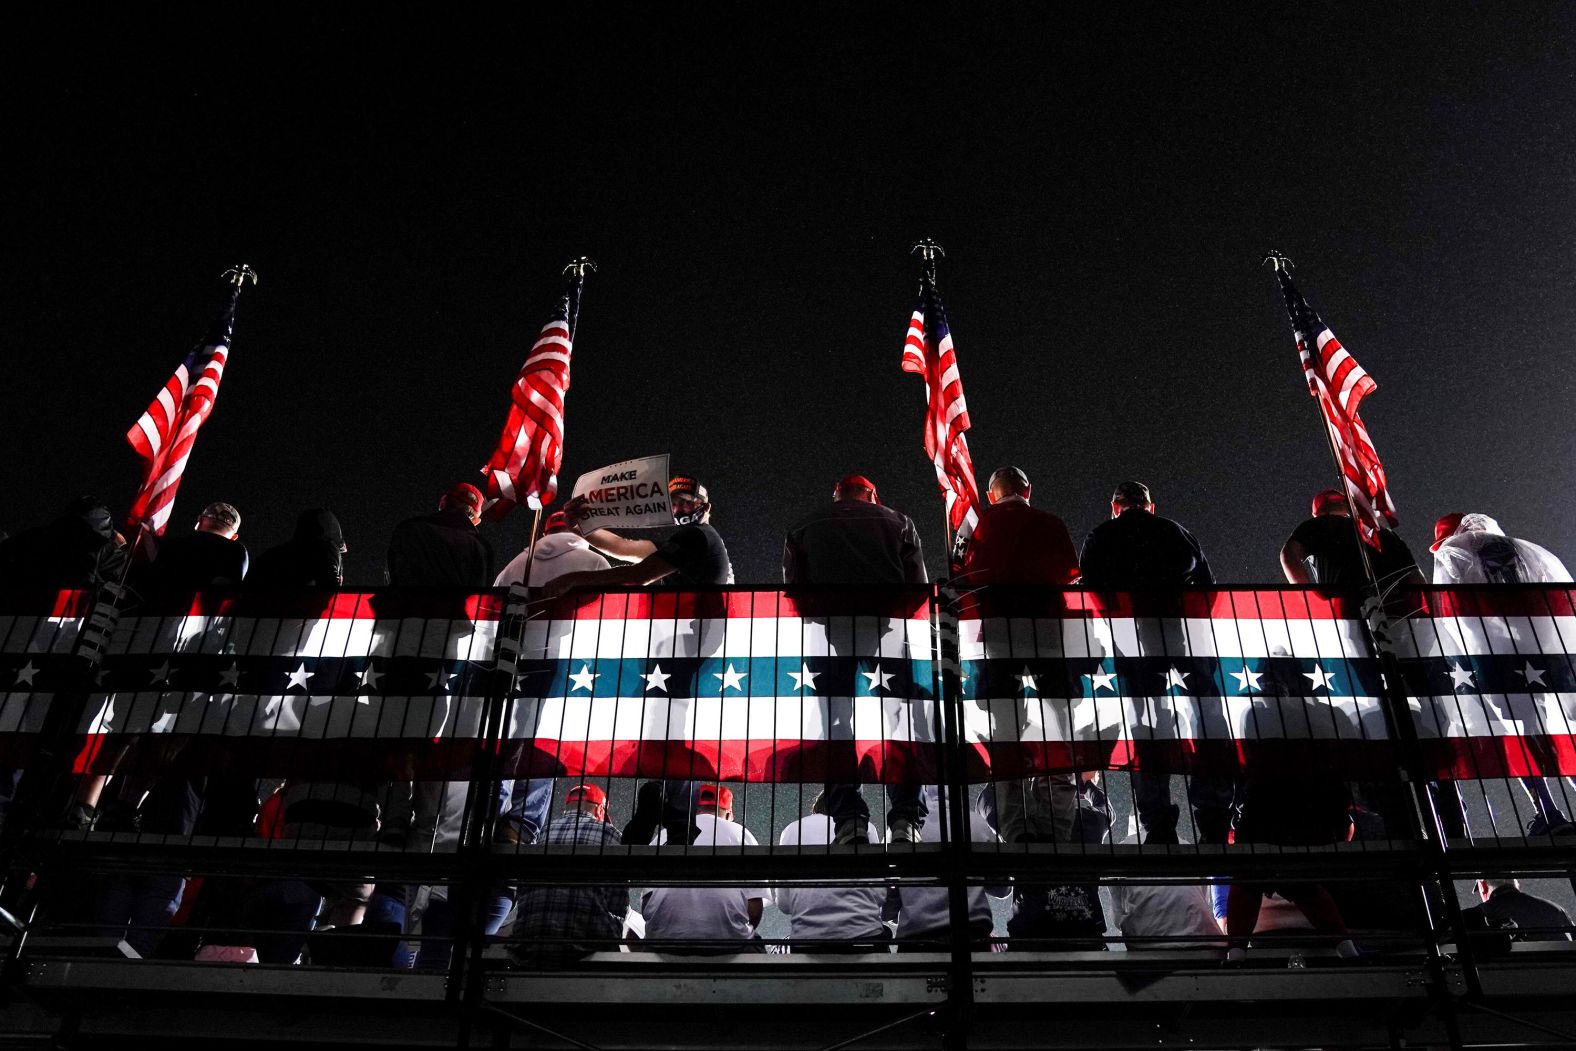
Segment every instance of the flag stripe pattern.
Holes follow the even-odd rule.
[[[922,287],[920,301],[911,318],[903,349],[902,370],[923,376],[928,387],[924,447],[935,468],[940,489],[944,496],[949,527],[953,534],[971,533],[977,518],[979,496],[965,434],[971,426],[952,338],[943,305],[933,282],[927,276]]]
[[[934,780],[940,727],[931,592],[915,589],[891,595],[734,592],[571,597],[524,625],[499,753],[514,776],[654,777],[778,782]],[[1299,589],[1195,591],[1163,611],[1139,597],[1070,591],[1061,611],[1026,617],[968,608],[958,619],[967,773],[975,781],[1077,769],[1132,769],[1183,774],[1251,769],[1253,762],[1308,763],[1352,779],[1392,776],[1397,762],[1383,710],[1381,668],[1355,604]],[[410,769],[425,779],[461,776],[474,758],[500,632],[515,634],[500,593],[412,597],[384,592],[320,596],[316,611],[267,599],[121,620],[79,730],[92,743],[82,767],[122,751],[108,744],[135,734],[181,734],[191,762],[245,763],[260,776],[331,776],[351,767]],[[1395,636],[1413,724],[1432,777],[1576,776],[1576,606],[1569,588],[1426,589],[1414,597],[1422,611]],[[23,766],[56,690],[69,683],[81,605],[51,600],[34,613],[0,613],[0,757]]]
[[[159,538],[166,530],[177,491],[200,430],[212,412],[230,351],[239,286],[233,284],[227,291],[225,305],[211,335],[189,353],[127,434],[126,439],[143,462],[143,480],[127,518],[132,527]]]
[[[519,503],[538,510],[555,500],[563,455],[565,397],[569,388],[572,344],[583,280],[577,276],[570,282],[532,346],[512,388],[510,409],[498,444],[482,471],[489,504],[486,514],[491,518],[500,519]]]
[[[1358,411],[1362,400],[1377,389],[1377,385],[1301,296],[1282,266],[1277,272],[1309,390],[1318,403],[1339,462],[1345,490],[1355,509],[1359,534],[1371,547],[1380,548],[1379,529],[1398,524],[1395,509],[1388,492],[1385,471]]]

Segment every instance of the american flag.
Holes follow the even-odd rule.
[[[482,472],[486,477],[487,517],[501,519],[519,503],[537,510],[555,500],[563,454],[564,404],[569,384],[573,336],[584,279],[577,273],[566,287],[554,311],[541,330],[513,386],[511,407],[497,446]]]
[[[1276,270],[1294,332],[1295,339],[1311,395],[1318,400],[1343,477],[1344,486],[1354,508],[1360,537],[1377,551],[1381,546],[1379,532],[1385,526],[1394,527],[1398,520],[1387,489],[1385,471],[1358,411],[1361,401],[1378,387],[1296,290],[1283,265]]]
[[[230,348],[242,274],[251,275],[244,267],[226,276],[233,276],[219,316],[208,338],[191,350],[125,437],[143,462],[143,481],[127,517],[130,527],[146,537],[162,537],[167,527],[177,491],[200,428],[211,414]]]
[[[952,340],[943,305],[933,281],[927,276],[923,283],[920,300],[909,323],[902,359],[902,369],[925,377],[928,389],[924,446],[936,469],[939,486],[945,498],[949,528],[956,537],[972,533],[977,517],[979,496],[965,434],[971,426]]]

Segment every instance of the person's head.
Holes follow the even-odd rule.
[[[608,800],[605,791],[596,785],[582,783],[571,789],[565,796],[565,806],[575,810],[598,821],[606,821]]]
[[[1514,889],[1520,889],[1519,879],[1509,878],[1481,878],[1476,881],[1476,890],[1481,900],[1488,901],[1496,891],[1507,888]]]
[[[810,813],[817,815],[825,815],[828,813],[827,794],[824,789],[816,795],[811,804]]]
[[[856,500],[873,504],[881,504],[875,484],[866,477],[858,474],[850,474],[838,481],[834,487],[833,500]]]
[[[1111,514],[1114,519],[1127,510],[1137,509],[1153,513],[1154,507],[1148,486],[1143,483],[1129,480],[1118,484],[1113,493],[1111,503]]]
[[[714,815],[730,822],[733,818],[733,792],[728,788],[709,783],[699,786],[696,795],[696,813]]]
[[[342,528],[336,516],[328,509],[316,508],[304,511],[299,515],[295,531],[295,538],[302,540],[325,539],[334,545],[340,554],[348,552],[348,546],[344,540]]]
[[[572,531],[572,527],[564,510],[557,510],[548,515],[544,521],[542,534],[546,535],[554,533]]]
[[[991,476],[987,488],[987,496],[992,505],[1010,497],[1019,497],[1028,503],[1032,493],[1032,487],[1025,472],[1021,469],[1013,466],[1005,466],[997,469]]]
[[[1350,508],[1345,493],[1338,489],[1327,489],[1316,494],[1312,499],[1311,512],[1314,517],[1336,516],[1350,517]]]
[[[195,527],[197,531],[215,534],[231,540],[237,538],[242,515],[233,506],[223,502],[214,502],[207,505],[201,513]]]
[[[479,522],[483,500],[482,492],[473,485],[461,482],[451,487],[440,500],[439,506],[440,510],[458,510],[464,513],[473,524]]]
[[[1466,515],[1461,512],[1452,512],[1440,517],[1436,522],[1434,530],[1434,540],[1430,547],[1430,551],[1437,551],[1442,544],[1456,533]]]
[[[711,506],[706,488],[693,476],[673,474],[668,484],[670,504],[675,524],[682,526],[709,522]]]

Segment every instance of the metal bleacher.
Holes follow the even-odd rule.
[[[0,761],[23,772],[5,815],[0,1046],[169,1047],[912,1048],[1576,1047],[1576,944],[1557,931],[1482,930],[1464,920],[1476,878],[1522,878],[1527,889],[1571,909],[1576,836],[1534,827],[1523,783],[1540,782],[1570,813],[1576,760],[1576,600],[1562,587],[1426,589],[1365,610],[1359,597],[1286,587],[1149,596],[1068,591],[959,595],[949,590],[622,592],[530,604],[521,592],[205,596],[188,609],[116,608],[117,595],[4,596],[0,624]],[[638,890],[663,886],[841,886],[856,883],[946,893],[951,923],[923,938],[860,954],[795,939],[781,912],[769,907],[753,943],[691,944],[637,937],[532,964],[509,929],[482,934],[482,900],[496,887],[607,886]],[[680,843],[567,849],[504,836],[503,786],[553,778],[553,818],[582,780],[605,788],[616,825],[632,817],[642,782],[722,783],[760,845],[726,848]],[[1243,961],[1227,961],[1224,938],[1125,937],[1110,904],[1122,886],[1237,883],[1264,889],[1316,881],[1371,909],[1351,929],[1363,955],[1343,959],[1329,936],[1263,919]],[[413,906],[393,935],[341,926],[336,945],[302,929],[300,956],[288,964],[202,959],[204,946],[244,947],[261,935],[221,909],[228,895],[279,882],[318,890],[349,883],[398,889],[402,905],[424,900],[418,888],[448,886],[456,915],[447,967],[413,970],[409,950],[437,942]],[[1215,843],[1186,812],[1190,785],[1227,778],[1244,809],[1265,784],[1338,783],[1354,790],[1350,840],[1299,844],[1260,834]],[[890,784],[924,784],[933,796],[924,842],[784,846],[778,839],[826,783],[858,783],[879,828]],[[1061,775],[1093,779],[1103,827],[1075,841],[1002,842],[981,830],[1002,785]],[[1044,885],[1100,888],[1105,929],[1078,936],[1008,931],[1022,888]],[[379,801],[375,828],[300,827],[277,811],[292,785],[354,783]],[[180,910],[151,928],[98,911],[105,890],[174,875],[185,880]],[[1176,843],[1141,842],[1133,774],[1166,779],[1182,812]],[[107,776],[97,825],[61,821],[74,790]],[[989,937],[967,929],[968,893],[997,888]],[[241,828],[219,812],[222,785],[256,788]],[[173,779],[192,788],[178,820],[156,818],[153,802]]]

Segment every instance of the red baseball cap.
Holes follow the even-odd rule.
[[[722,810],[733,810],[733,792],[728,788],[708,783],[700,786],[697,793],[696,806],[712,806]]]
[[[1342,491],[1337,489],[1327,489],[1316,494],[1312,500],[1311,513],[1316,517],[1320,516],[1325,507],[1332,504],[1337,505],[1338,509],[1343,511],[1348,509],[1346,494]]]
[[[454,485],[446,492],[441,503],[441,507],[450,508],[468,509],[475,512],[479,512],[483,503],[483,495],[479,489],[473,485],[461,482]]]
[[[599,787],[592,784],[579,784],[570,790],[565,797],[565,804],[572,804],[584,801],[597,805],[605,805],[607,801],[607,794]]]
[[[858,474],[850,474],[839,480],[834,488],[834,498],[842,498],[852,490],[863,489],[868,490],[876,503],[880,503],[879,495],[875,484],[866,477]]]
[[[1435,535],[1434,541],[1430,546],[1430,551],[1436,551],[1448,538],[1454,534],[1466,515],[1460,512],[1452,512],[1441,517],[1436,521],[1434,529]]]
[[[566,513],[562,510],[552,512],[546,517],[543,527],[544,534],[570,529]]]

